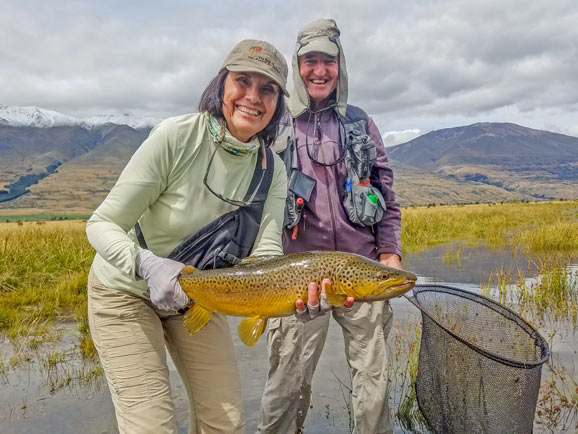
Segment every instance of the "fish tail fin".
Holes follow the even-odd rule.
[[[263,333],[266,327],[267,323],[267,318],[256,318],[252,317],[250,318],[245,318],[241,320],[238,326],[238,333],[241,339],[246,346],[250,347],[254,346],[260,337]]]
[[[193,273],[197,271],[197,269],[190,265],[186,265],[181,271],[181,274],[189,274]]]
[[[196,333],[202,329],[209,321],[211,319],[212,313],[198,304],[194,302],[189,309],[185,314],[184,319],[184,325],[187,330],[191,335]]]

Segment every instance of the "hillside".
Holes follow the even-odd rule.
[[[134,152],[148,136],[148,130],[137,130],[125,125],[118,125],[108,124],[94,129],[91,136],[93,140],[89,149],[84,152],[74,155],[62,151],[58,152],[63,161],[56,171],[41,179],[37,183],[26,187],[30,191],[13,200],[0,203],[0,213],[6,215],[35,213],[40,210],[47,213],[70,213],[72,209],[75,213],[88,214],[100,204],[118,177],[120,173]],[[57,142],[63,136],[51,137],[60,145],[54,147],[67,149],[71,146],[65,146],[66,141]],[[28,160],[33,161],[34,157]]]
[[[462,180],[441,174],[428,173],[391,159],[390,164],[394,171],[394,188],[398,202],[405,206],[412,205],[444,204],[509,202],[519,200],[534,200],[535,198],[528,194],[512,192],[499,187],[479,182]]]
[[[463,182],[474,182],[488,186],[492,186],[516,196],[540,199],[569,199],[578,197],[578,138],[550,132],[532,129],[509,123],[478,123],[473,125],[433,131],[406,143],[388,148],[388,153],[391,159],[424,172]]]
[[[508,201],[563,198],[569,199],[578,197],[578,138],[502,123],[481,123],[473,125],[434,131],[403,144],[386,148],[394,171],[397,199],[403,205],[412,205]],[[56,214],[89,214],[101,203],[130,157],[148,135],[150,127],[136,128],[141,122],[132,118],[103,116],[80,121],[52,112],[15,109],[9,112],[0,110],[0,188],[0,215],[16,215],[41,213]]]

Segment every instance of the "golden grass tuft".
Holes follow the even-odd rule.
[[[484,244],[492,248],[508,247],[538,252],[578,253],[578,201],[540,202],[518,202],[498,204],[458,205],[403,208],[402,213],[402,243],[405,251],[417,251],[455,240],[461,240],[471,245],[479,245]]]
[[[23,338],[41,334],[46,330],[46,326],[60,318],[68,318],[73,316],[82,321],[86,316],[86,310],[79,312],[77,306],[86,306],[86,289],[87,275],[94,253],[85,236],[85,223],[80,221],[45,222],[40,225],[34,222],[0,223],[0,331],[6,332],[11,339]]]

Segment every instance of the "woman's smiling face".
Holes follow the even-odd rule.
[[[256,134],[265,128],[271,120],[275,112],[280,94],[279,86],[271,79],[262,74],[251,72],[229,72],[225,80],[222,109],[229,132],[237,139],[243,142],[247,142]]]

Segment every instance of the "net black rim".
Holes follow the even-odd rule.
[[[445,285],[429,284],[417,284],[413,289],[414,294],[426,292],[442,292],[462,298],[471,300],[475,298],[481,299],[491,305],[487,307],[497,312],[504,310],[508,312],[519,321],[525,325],[533,332],[529,334],[541,351],[541,360],[533,362],[523,362],[498,355],[482,348],[468,341],[451,331],[430,315],[419,303],[414,296],[406,298],[424,314],[443,330],[459,341],[475,351],[496,362],[514,367],[526,369],[531,369],[542,366],[548,360],[550,356],[549,348],[546,341],[535,328],[517,313],[511,309],[498,303],[487,297],[467,291]],[[451,291],[438,291],[438,289],[443,289]]]

